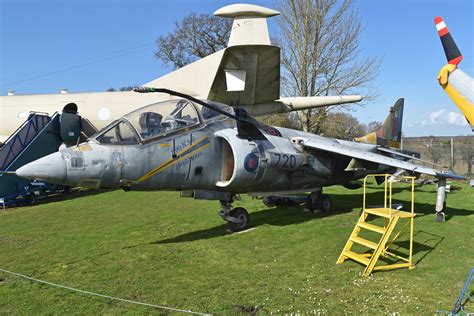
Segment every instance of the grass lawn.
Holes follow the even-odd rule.
[[[219,203],[180,198],[178,192],[131,192],[113,191],[100,194],[89,192],[68,200],[43,203],[36,206],[11,209],[0,213],[0,268],[80,289],[138,301],[215,314],[366,313],[432,314],[439,309],[451,309],[474,262],[474,190],[463,184],[461,189],[448,195],[448,221],[438,224],[434,219],[435,186],[427,185],[416,189],[415,254],[416,269],[378,272],[367,278],[361,276],[364,267],[352,261],[339,265],[335,263],[357,220],[362,203],[362,189],[353,191],[340,187],[327,188],[325,192],[331,194],[336,210],[330,215],[304,213],[302,207],[286,207],[268,208],[259,200],[246,197],[233,205],[246,207],[251,214],[252,231],[232,235],[227,229],[227,225],[218,215]],[[157,313],[154,309],[91,297],[27,281],[0,272],[0,314],[134,314]],[[397,187],[396,200],[409,201],[409,192]],[[376,194],[372,188],[369,198],[375,201]],[[473,303],[465,309],[474,310]]]

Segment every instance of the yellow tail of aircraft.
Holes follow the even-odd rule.
[[[463,57],[442,18],[439,16],[434,19],[437,30],[441,40],[448,63],[439,71],[438,80],[440,85],[464,114],[473,131],[474,131],[474,79],[457,67]]]
[[[355,138],[354,141],[364,143],[374,144],[386,146],[396,148],[400,148],[402,132],[403,111],[404,105],[404,98],[399,98],[393,107],[390,107],[389,114],[381,127],[376,131],[364,136],[359,138]]]

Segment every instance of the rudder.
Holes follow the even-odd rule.
[[[396,102],[394,106],[389,108],[389,114],[385,120],[382,126],[376,131],[359,138],[355,138],[354,141],[359,142],[386,146],[394,148],[400,148],[402,133],[403,112],[404,104],[404,99],[400,97]]]

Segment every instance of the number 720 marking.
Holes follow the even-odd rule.
[[[290,169],[297,169],[301,163],[303,158],[297,159],[297,155],[289,154],[275,153],[271,153],[273,157],[271,157],[271,159],[270,166],[275,168]]]

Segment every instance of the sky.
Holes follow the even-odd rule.
[[[237,2],[224,0],[203,1],[183,0],[164,1],[156,0],[0,0],[0,94],[5,95],[9,89],[18,94],[58,93],[62,87],[72,92],[93,92],[133,85],[141,85],[172,71],[153,56],[156,48],[155,39],[173,30],[175,22],[192,12],[211,13],[223,6]],[[363,123],[385,119],[389,107],[400,97],[405,97],[405,107],[403,133],[407,136],[451,136],[471,134],[470,129],[458,109],[437,83],[437,74],[446,61],[433,21],[435,16],[442,15],[464,57],[459,67],[472,76],[474,75],[474,0],[355,0],[355,5],[365,29],[360,35],[361,56],[375,56],[382,59],[380,74],[375,81],[378,98],[361,106],[353,106],[351,113]],[[276,2],[271,0],[250,0],[246,2],[273,8]],[[275,18],[269,20],[270,34],[276,31]]]

